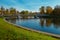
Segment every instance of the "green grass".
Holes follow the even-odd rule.
[[[3,18],[0,18],[0,40],[59,40],[59,39],[51,37],[52,36],[48,36],[46,35],[41,33],[37,33],[32,31],[30,31],[20,28],[17,27],[4,21]]]

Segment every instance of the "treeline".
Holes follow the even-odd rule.
[[[53,8],[50,6],[45,6],[47,7],[41,6],[39,9],[40,12],[30,12],[27,10],[20,11],[20,12],[16,10],[16,9],[12,7],[8,9],[6,9],[2,6],[1,5],[0,12],[0,16],[3,15],[7,16],[5,15],[9,16],[7,15],[11,15],[15,16],[20,14],[25,15],[23,14],[28,15],[28,14],[31,15],[36,15],[37,13],[42,14],[54,15],[57,16],[55,15],[60,15],[60,6],[58,5],[57,5]]]
[[[20,14],[25,15],[32,14],[34,12],[30,12],[27,10],[20,11],[20,12],[16,10],[16,9],[12,7],[8,9],[3,7],[2,5],[0,8],[0,16],[10,16],[8,15],[13,16],[15,16]]]
[[[56,15],[54,16],[60,15],[60,6],[58,5],[57,5],[53,8],[50,6],[45,7],[43,6],[38,10],[40,10],[40,14],[45,14],[52,15]]]
[[[15,16],[20,12],[15,9],[16,8],[11,7],[10,9],[6,9],[2,6],[1,5],[0,12],[0,16],[14,16],[15,14]]]

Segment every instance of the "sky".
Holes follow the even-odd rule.
[[[53,8],[55,7],[53,6],[60,5],[60,0],[0,0],[0,7],[3,6],[5,8],[9,8],[13,7],[20,11],[25,10],[34,11],[38,12],[36,11],[39,11],[39,8],[42,6],[46,6],[44,7],[49,6],[51,6]]]

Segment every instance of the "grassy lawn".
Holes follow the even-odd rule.
[[[46,35],[41,33],[37,33],[32,31],[25,30],[21,28],[19,28],[15,26],[4,21],[3,18],[0,18],[0,40],[59,40],[59,39],[51,37],[52,36],[48,36]]]

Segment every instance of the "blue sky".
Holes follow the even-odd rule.
[[[0,0],[0,6],[5,6],[3,7],[8,8],[13,7],[20,11],[23,10],[35,11],[39,11],[39,8],[42,6],[49,6],[53,7],[57,5],[60,5],[60,0]]]

